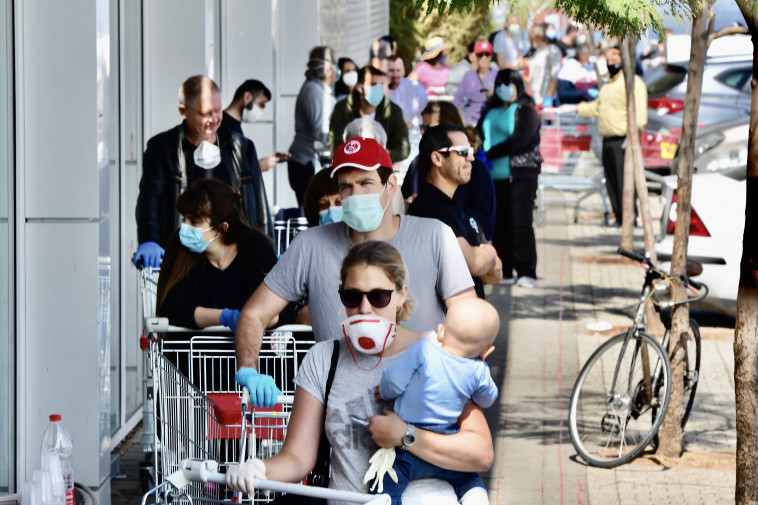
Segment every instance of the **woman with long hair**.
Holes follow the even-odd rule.
[[[497,206],[493,243],[503,264],[503,284],[517,284],[523,287],[536,287],[536,271],[537,261],[536,242],[533,225],[533,212],[536,195],[538,176],[541,170],[542,159],[539,154],[541,118],[535,107],[534,99],[526,92],[524,82],[517,70],[503,69],[498,72],[495,81],[495,92],[485,106],[478,126],[483,138],[483,147],[492,166],[491,174],[494,181]],[[512,277],[515,269],[517,277]]]
[[[340,78],[335,81],[334,88],[335,102],[346,98],[352,91],[357,83],[358,75],[358,67],[352,59],[346,57],[338,58],[338,62],[337,64],[340,71]]]
[[[294,401],[284,444],[278,454],[263,461],[253,458],[242,464],[229,466],[226,483],[244,492],[251,492],[254,477],[289,482],[301,482],[316,464],[321,434],[325,431],[331,450],[329,487],[348,491],[368,492],[364,477],[370,465],[369,460],[378,447],[403,447],[419,458],[444,469],[466,472],[486,471],[492,463],[493,453],[491,434],[480,408],[469,402],[458,420],[460,431],[453,434],[442,434],[409,425],[388,409],[385,403],[376,401],[375,392],[385,367],[396,360],[413,343],[423,338],[421,333],[404,328],[400,323],[411,317],[415,304],[408,293],[407,270],[400,253],[389,243],[382,241],[366,241],[353,246],[348,252],[341,266],[339,292],[346,318],[340,328],[334,328],[332,335],[317,337],[318,342],[305,357],[296,378]],[[422,481],[414,481],[406,492],[406,503],[420,503],[419,494],[429,499],[428,503],[453,504],[459,503],[451,488],[441,481],[435,481],[425,489]],[[327,385],[334,353],[337,354],[331,386]],[[364,420],[365,427],[352,419]]]
[[[212,177],[196,181],[177,200],[176,209],[183,217],[183,223],[168,239],[157,287],[156,315],[167,317],[172,325],[194,328],[223,325],[234,331],[239,310],[276,262],[276,256],[272,245],[268,238],[248,224],[243,215],[240,194],[224,183]]]

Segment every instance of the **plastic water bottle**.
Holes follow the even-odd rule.
[[[61,416],[57,414],[53,414],[49,416],[50,423],[43,437],[41,449],[41,454],[43,461],[48,454],[54,454],[58,456],[64,484],[64,489],[65,505],[74,505],[74,480],[73,471],[71,465],[71,458],[73,451],[73,445],[69,434],[61,422]]]

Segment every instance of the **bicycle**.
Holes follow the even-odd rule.
[[[593,466],[612,468],[631,461],[645,450],[651,443],[656,444],[658,431],[669,405],[672,373],[668,355],[670,340],[670,318],[661,317],[666,328],[662,342],[646,332],[645,307],[652,298],[658,311],[669,309],[675,305],[702,300],[708,295],[708,287],[685,276],[670,276],[652,263],[649,257],[619,248],[618,253],[636,261],[647,271],[637,306],[633,323],[626,332],[613,336],[596,349],[581,369],[571,394],[569,409],[569,428],[571,440],[580,457]],[[691,318],[685,351],[685,362],[682,428],[684,428],[692,409],[699,376],[701,346],[699,327]],[[675,278],[681,279],[691,295],[684,301],[674,301],[674,287],[671,281]]]

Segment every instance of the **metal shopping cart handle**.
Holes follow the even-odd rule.
[[[286,483],[278,481],[253,479],[253,485],[255,489],[275,491],[331,500],[336,500],[373,505],[390,505],[391,500],[388,494],[375,495],[310,486],[299,484]],[[186,459],[181,461],[179,470],[171,474],[167,479],[176,489],[181,489],[193,481],[198,481],[206,483],[226,484],[226,475],[218,472],[218,462],[211,460]]]
[[[242,389],[241,400],[241,404],[244,411],[248,410],[247,409],[247,405],[251,404],[251,399],[249,391],[247,387],[243,386]],[[292,405],[294,399],[294,395],[278,395],[276,402],[277,404],[288,405]]]

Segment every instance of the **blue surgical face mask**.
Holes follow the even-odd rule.
[[[549,40],[554,40],[556,37],[556,31],[553,29],[547,29],[546,32],[546,38]]]
[[[384,192],[387,184],[379,194],[373,193],[352,195],[342,200],[343,213],[342,219],[350,228],[363,233],[372,231],[378,228],[386,210],[389,205],[389,198],[386,206],[382,207],[380,197]]]
[[[211,227],[204,229],[192,226],[184,222],[179,229],[179,238],[181,243],[190,251],[199,254],[204,252],[207,248],[217,237],[215,237],[208,241],[203,241],[202,234],[206,231],[213,229],[213,227]]]
[[[510,85],[501,84],[496,87],[495,91],[497,96],[501,101],[505,102],[509,102],[514,99],[515,95],[514,86]]]
[[[330,208],[319,211],[319,225],[324,225],[343,221],[342,219],[343,210],[341,206],[330,206]]]
[[[376,84],[371,86],[365,94],[365,100],[373,107],[377,107],[382,101],[384,97],[384,90],[382,84]]]

